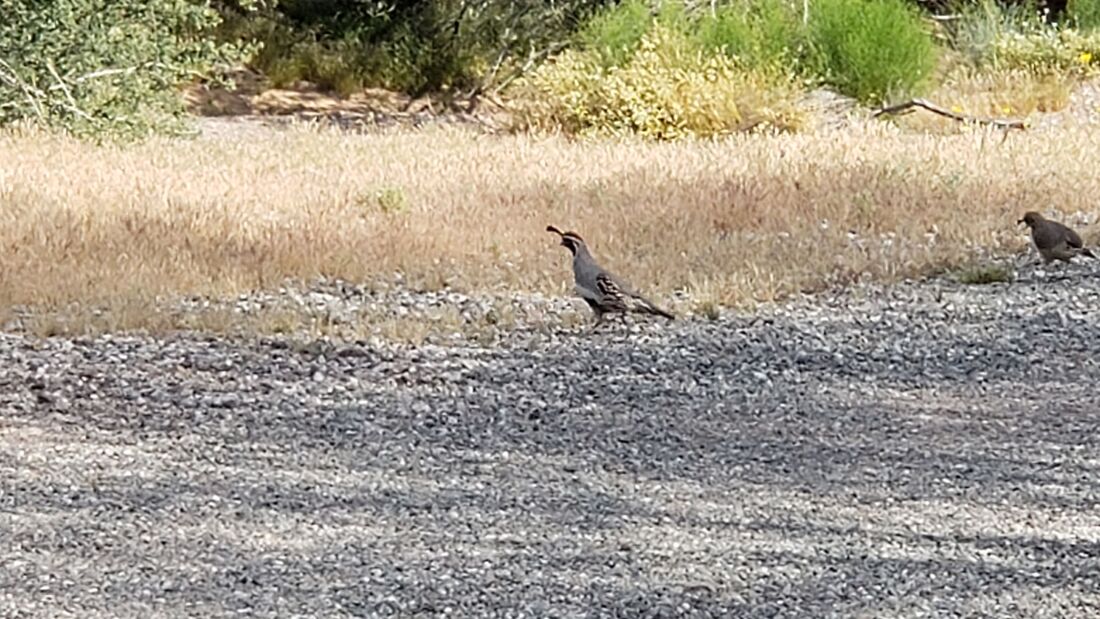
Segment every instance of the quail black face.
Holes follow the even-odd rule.
[[[583,239],[574,233],[568,232],[562,236],[561,244],[569,249],[571,253],[576,254],[579,248],[583,243]]]
[[[573,232],[563,232],[554,226],[547,226],[547,231],[556,233],[560,235],[561,239],[560,245],[567,248],[575,255],[578,249],[584,242],[582,238],[577,234]]]

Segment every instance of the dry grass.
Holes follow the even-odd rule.
[[[29,134],[0,135],[0,304],[0,308],[27,306],[62,311],[48,331],[178,327],[181,320],[150,309],[181,294],[225,296],[280,285],[286,278],[337,277],[354,281],[389,280],[399,270],[417,287],[569,294],[567,255],[544,230],[548,222],[582,232],[607,264],[659,298],[676,289],[687,290],[694,306],[677,308],[713,314],[716,306],[742,306],[865,276],[890,279],[964,264],[981,248],[1016,251],[1027,238],[1013,223],[1024,209],[1094,212],[1100,179],[1095,175],[1098,131],[1092,127],[1014,134],[1007,139],[979,132],[950,136],[913,135],[878,126],[817,135],[751,136],[699,143],[572,142],[559,138],[491,137],[444,130],[360,136],[305,129],[184,141],[157,141],[134,147],[95,147],[60,138]]]

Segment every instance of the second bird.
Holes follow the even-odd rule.
[[[574,232],[564,232],[550,224],[546,231],[558,234],[561,239],[561,245],[570,250],[573,256],[573,267],[576,291],[592,309],[599,324],[607,313],[622,313],[633,312],[659,315],[669,319],[675,319],[672,314],[658,307],[641,295],[633,290],[622,280],[598,265],[582,238]]]
[[[1076,255],[1084,255],[1093,258],[1097,257],[1091,251],[1084,247],[1082,239],[1075,231],[1060,223],[1046,219],[1039,213],[1031,211],[1026,213],[1017,223],[1024,223],[1030,228],[1032,239],[1040,255],[1046,264],[1054,260],[1060,260],[1068,263]]]

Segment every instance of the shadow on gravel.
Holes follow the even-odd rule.
[[[748,334],[733,332],[698,341],[697,348],[612,344],[588,356],[552,351],[477,359],[465,370],[382,370],[363,361],[307,365],[283,353],[243,355],[230,370],[180,372],[145,370],[138,389],[122,386],[121,372],[86,381],[74,367],[58,368],[58,382],[83,380],[79,399],[66,408],[20,395],[0,419],[0,507],[11,522],[9,548],[0,550],[0,604],[88,609],[115,616],[202,608],[202,615],[439,616],[489,616],[488,609],[546,616],[946,616],[1094,616],[1098,607],[1100,464],[1094,444],[1100,412],[1091,374],[1069,354],[1039,368],[1023,361],[991,362],[981,384],[949,375],[952,362],[940,361],[932,379],[913,380],[930,362],[902,345],[894,369],[829,364],[823,351],[800,352],[777,341],[755,352]]]

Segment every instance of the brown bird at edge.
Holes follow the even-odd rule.
[[[596,315],[596,325],[600,324],[606,314],[632,312],[659,315],[671,320],[675,319],[674,315],[658,307],[646,298],[635,291],[624,281],[600,266],[595,260],[584,241],[577,233],[569,231],[564,232],[550,224],[545,230],[560,235],[561,245],[569,249],[573,257],[573,267],[576,293],[586,302]]]
[[[1058,260],[1069,263],[1075,255],[1084,255],[1092,258],[1096,257],[1090,250],[1084,247],[1081,237],[1072,229],[1060,223],[1046,219],[1039,212],[1029,211],[1016,224],[1027,224],[1030,229],[1033,242],[1045,264]]]

